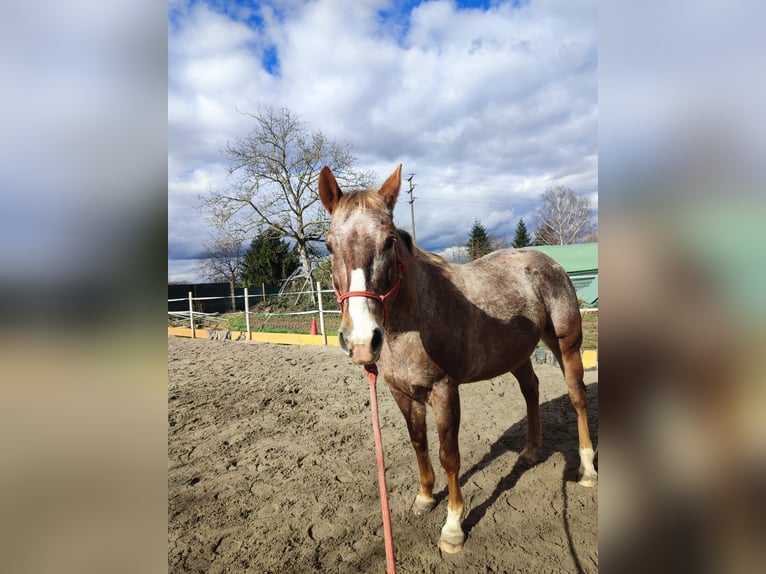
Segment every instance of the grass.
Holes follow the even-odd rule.
[[[316,317],[309,315],[287,316],[274,316],[270,317],[266,314],[251,312],[250,325],[252,332],[309,334],[312,318],[318,319],[318,312]],[[244,312],[225,314],[221,316],[225,321],[225,328],[229,330],[245,332],[247,328]],[[339,315],[325,315],[325,328],[328,336],[336,336],[340,320]],[[217,328],[221,328],[220,323]]]
[[[247,331],[245,316],[244,312],[240,312],[238,313],[234,313],[223,315],[226,319],[227,323],[227,329],[234,331]]]
[[[587,312],[582,314],[582,322],[583,338],[582,349],[598,349],[598,311],[594,312]]]

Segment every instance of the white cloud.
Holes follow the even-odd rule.
[[[226,170],[225,166],[221,164],[211,164],[194,169],[191,173],[175,175],[168,180],[168,248],[169,258],[176,258],[185,259],[198,255],[204,242],[210,235],[209,230],[204,223],[204,215],[199,209],[199,197],[211,189],[225,186]]]
[[[199,271],[202,261],[201,259],[194,258],[192,259],[177,259],[168,261],[168,282],[179,283],[196,283],[200,281],[199,275]]]
[[[220,152],[227,142],[245,134],[248,127],[243,111],[247,111],[258,104],[258,94],[273,91],[273,79],[261,66],[260,52],[265,46],[262,33],[213,10],[203,4],[197,3],[188,11],[172,20],[169,28],[168,105],[168,138],[169,156],[178,162],[192,165],[181,170],[188,171],[201,162],[221,162]]]
[[[519,217],[525,217],[531,232],[537,197],[555,180],[585,195],[597,195],[596,3],[534,2],[515,9],[508,1],[486,9],[457,10],[452,2],[426,0],[408,14],[382,15],[390,1],[321,1],[260,4],[258,17],[239,20],[199,3],[177,7],[170,26],[169,100],[169,177],[185,181],[193,171],[223,165],[220,149],[252,128],[252,122],[236,110],[254,111],[263,105],[286,106],[328,136],[352,143],[361,166],[377,171],[381,181],[401,162],[405,176],[414,172],[417,242],[426,248],[443,249],[465,234],[477,218],[493,233],[512,235]],[[410,209],[403,191],[396,214],[398,224],[410,228]],[[275,48],[279,73],[271,74],[263,65],[264,50]],[[181,205],[189,194],[175,187],[169,200]]]

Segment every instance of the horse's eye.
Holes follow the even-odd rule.
[[[395,237],[391,236],[386,239],[386,240],[383,246],[383,250],[388,250],[392,248],[394,244],[394,238]]]
[[[331,255],[333,252],[332,246],[330,242],[326,242],[325,245],[327,250]]]

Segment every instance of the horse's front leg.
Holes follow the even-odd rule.
[[[460,402],[457,384],[445,380],[438,383],[433,387],[429,401],[434,411],[440,443],[440,460],[446,474],[448,486],[449,497],[447,519],[440,533],[439,548],[443,551],[449,553],[456,553],[462,551],[465,537],[462,527],[462,521],[464,517],[465,507],[459,483],[460,457],[458,442],[458,435],[460,419]]]
[[[431,510],[437,502],[433,496],[433,489],[435,477],[428,450],[425,404],[416,401],[398,390],[391,388],[391,393],[404,416],[417,460],[418,466],[420,488],[412,507],[412,512],[418,515],[423,514]]]

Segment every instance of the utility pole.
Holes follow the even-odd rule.
[[[417,184],[413,184],[412,180],[415,174],[412,172],[407,180],[409,183],[409,188],[408,192],[410,196],[409,202],[411,209],[412,231],[412,237],[414,242],[416,242],[415,228],[414,209],[414,202],[415,198],[413,195],[413,191],[416,185]]]

